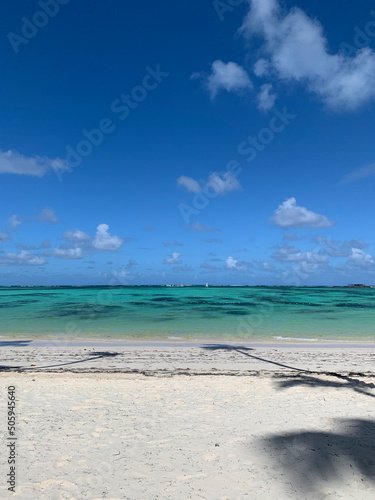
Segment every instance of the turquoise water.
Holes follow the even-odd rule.
[[[375,288],[330,288],[260,287],[183,287],[179,288],[157,287],[116,287],[48,288],[44,287],[22,288],[0,288],[0,337],[5,338],[15,338],[60,337],[85,339],[89,338],[138,339],[192,339],[197,340],[214,338],[251,340],[290,339],[323,340],[375,340]]]

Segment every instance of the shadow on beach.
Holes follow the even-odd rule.
[[[293,367],[279,363],[256,356],[253,354],[249,354],[249,351],[255,351],[255,349],[244,346],[231,345],[223,344],[206,344],[201,347],[206,350],[212,350],[210,351],[219,350],[234,351],[249,357],[263,362],[268,363],[284,368],[300,372],[309,372],[309,370]]]
[[[348,480],[361,481],[368,480],[375,483],[375,421],[362,419],[337,419],[338,432],[316,432],[306,431],[275,435],[271,435],[261,439],[261,445],[271,455],[277,469],[281,469],[282,474],[286,473],[290,478],[291,484],[307,492],[317,492],[329,482],[337,481],[342,484]]]
[[[275,374],[276,382],[276,387],[281,390],[300,386],[314,388],[325,387],[329,388],[350,389],[361,394],[366,395],[371,397],[375,397],[375,394],[368,391],[375,388],[375,383],[368,383],[362,380],[357,379],[351,374],[347,375],[336,373],[323,373],[334,378],[337,380],[327,380],[327,378],[319,378],[319,376],[315,376],[302,374]]]
[[[0,347],[26,347],[33,341],[31,340],[23,340],[19,341],[0,341]]]
[[[72,365],[105,358],[115,357],[121,355],[121,353],[118,353],[106,351],[99,351],[95,352],[87,353],[86,357],[87,356],[91,356],[76,361],[72,361],[64,363],[56,364],[52,365],[32,366],[28,367],[16,366],[0,366],[0,371],[16,371],[21,372],[46,369],[55,368]]]

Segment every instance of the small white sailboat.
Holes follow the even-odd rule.
[[[206,283],[205,287],[209,287],[208,283]]]

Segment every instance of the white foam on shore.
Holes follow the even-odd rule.
[[[303,341],[318,341],[318,339],[312,338],[299,338],[291,337],[275,336],[274,339],[281,340],[286,340]]]

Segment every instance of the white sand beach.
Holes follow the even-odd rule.
[[[373,373],[374,354],[370,346],[345,347],[323,346],[212,346],[207,350],[201,346],[88,344],[55,346],[32,343],[21,347],[13,345],[2,346],[1,381],[1,411],[3,452],[6,447],[6,389],[10,384],[16,388],[17,456],[17,486],[14,494],[6,490],[7,463],[1,462],[1,498],[54,500],[71,499],[246,499],[373,499],[375,495],[375,377]]]

